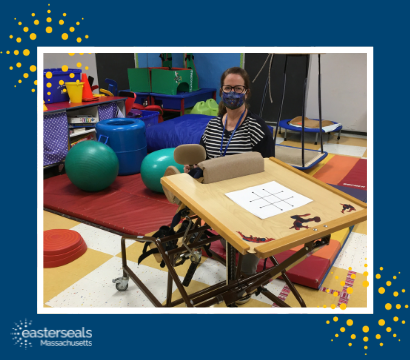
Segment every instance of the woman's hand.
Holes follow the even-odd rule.
[[[191,169],[190,165],[184,165],[184,173],[189,173],[189,172]],[[194,163],[193,168],[197,168],[198,167],[196,163],[195,165]]]

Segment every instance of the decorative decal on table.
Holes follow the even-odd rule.
[[[273,238],[267,238],[253,237],[252,235],[248,236],[243,235],[242,233],[238,231],[238,232],[241,236],[243,240],[256,243],[269,242],[276,239]]]
[[[310,216],[312,214],[305,214],[303,215],[297,215],[291,216],[292,219],[296,219],[295,220],[292,227],[289,229],[296,228],[294,229],[299,230],[302,228],[308,228],[308,226],[301,225],[304,223],[311,222],[311,221],[320,222],[321,220],[321,218],[317,216],[312,218],[304,219],[302,217]]]
[[[344,207],[343,208],[341,212],[344,214],[344,213],[347,209],[349,213],[350,212],[354,210],[355,212],[356,210],[352,205],[348,204],[340,204]]]

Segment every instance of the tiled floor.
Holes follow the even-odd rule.
[[[121,267],[120,236],[44,211],[44,230],[55,229],[71,229],[80,233],[89,248],[85,254],[71,263],[57,268],[44,269],[44,306],[57,308],[72,307],[148,307],[153,306],[131,280],[127,291],[118,292],[111,280],[122,275]],[[297,285],[296,287],[304,299],[308,307],[334,307],[344,302],[349,307],[367,307],[367,289],[362,284],[366,278],[367,242],[367,221],[355,226],[342,251],[337,258],[320,290],[315,290]],[[129,266],[162,303],[166,301],[166,291],[167,269],[160,267],[153,257],[146,258],[143,264],[137,264],[143,245],[132,241],[127,241],[127,255]],[[366,138],[358,136],[342,136],[338,142],[335,135],[331,135],[329,143],[325,135],[324,150],[330,153],[363,158],[367,158],[367,145]],[[225,267],[213,260],[203,257],[201,262],[190,285],[187,289],[189,294],[225,279]],[[287,302],[291,306],[299,306],[296,299],[282,280],[274,280],[267,286],[274,294]],[[260,294],[243,306],[250,307],[272,307],[272,302]],[[278,137],[278,143],[293,146],[300,146],[300,134],[288,132],[287,142]],[[177,273],[183,280],[189,265],[187,261],[183,266],[177,267]],[[305,137],[307,148],[319,149],[320,145],[314,145],[314,137]],[[173,301],[180,297],[178,290],[174,290],[172,297]],[[347,283],[354,291],[350,294],[346,293]],[[310,172],[310,176],[320,169],[320,165]],[[223,303],[216,306],[224,306]]]

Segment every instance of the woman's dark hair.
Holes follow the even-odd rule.
[[[251,94],[250,87],[250,81],[248,73],[243,69],[239,67],[231,67],[224,72],[221,77],[220,88],[220,95],[222,98],[222,87],[224,84],[225,79],[228,75],[233,74],[237,74],[241,76],[244,80],[244,85],[247,89],[247,98],[245,102],[245,105],[248,110],[250,106],[248,102]],[[222,100],[221,100],[219,104],[218,114],[219,116],[223,116],[227,111],[225,106]]]

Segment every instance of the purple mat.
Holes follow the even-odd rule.
[[[336,185],[328,184],[330,185],[337,189],[358,199],[366,203],[367,203],[367,192],[368,191],[359,189],[347,187]]]

